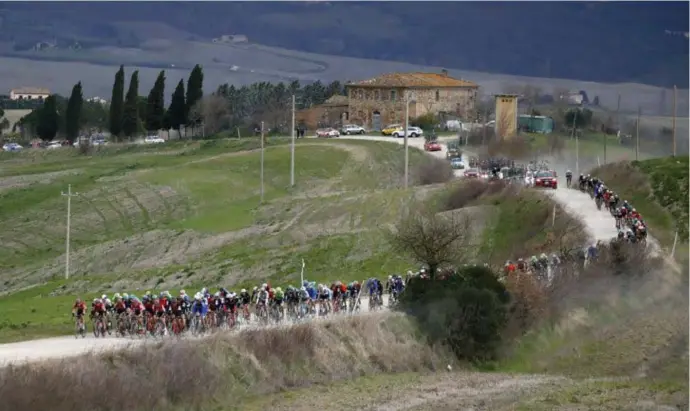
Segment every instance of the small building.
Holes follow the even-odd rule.
[[[43,99],[47,98],[50,94],[49,90],[44,88],[28,87],[19,87],[21,88],[12,89],[10,92],[10,100],[18,100],[22,99],[27,100],[36,100]]]
[[[521,130],[533,133],[545,134],[549,134],[553,132],[554,128],[554,122],[553,118],[545,116],[534,116],[526,114],[520,114],[518,120],[518,125]]]
[[[518,95],[512,94],[499,94],[494,96],[495,98],[495,135],[501,139],[507,139],[511,138],[517,134],[518,124]]]
[[[450,77],[444,69],[441,73],[394,73],[386,74],[370,79],[346,84],[348,103],[349,122],[360,125],[371,130],[380,130],[390,123],[405,123],[406,104],[408,104],[409,119],[413,119],[426,114],[451,113],[461,118],[467,118],[474,113],[479,85],[470,81]]]
[[[295,112],[295,120],[296,124],[304,127],[309,130],[314,130],[318,128],[329,127],[338,128],[349,121],[348,108],[348,101],[347,97],[340,95],[334,95],[328,99],[322,104],[306,109]]]

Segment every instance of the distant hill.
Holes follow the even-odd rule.
[[[20,2],[0,3],[0,55],[30,48],[41,42],[68,47],[75,44],[85,48],[100,46],[139,47],[154,40],[183,41],[198,39],[208,40],[226,34],[244,34],[251,42],[316,53],[400,61],[416,64],[526,76],[575,79],[602,82],[634,82],[666,87],[676,84],[681,88],[688,88],[688,2],[548,2],[420,2],[219,2],[215,3],[195,2]]]

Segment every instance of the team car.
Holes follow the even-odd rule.
[[[536,172],[534,178],[534,187],[541,187],[557,189],[558,185],[557,176],[555,172],[551,170],[541,170]]]

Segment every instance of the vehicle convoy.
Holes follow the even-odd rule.
[[[424,145],[424,150],[430,152],[442,151],[442,148],[439,142],[435,140],[429,140],[431,141],[426,141]]]
[[[423,135],[423,131],[421,128],[417,127],[408,127],[408,132],[407,133],[408,137],[413,137],[411,138],[419,137]],[[393,137],[405,137],[405,133],[403,128],[394,131],[392,134]]]
[[[549,170],[540,170],[535,173],[534,182],[534,187],[540,187],[557,189],[558,187],[557,175],[555,171]]]
[[[345,125],[340,129],[340,134],[345,135],[362,135],[366,132],[364,128],[360,126],[356,125]]]
[[[333,128],[328,127],[330,128],[325,128],[317,129],[316,131],[316,135],[317,137],[328,138],[339,137],[340,135],[339,131]]]

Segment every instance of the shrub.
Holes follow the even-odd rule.
[[[483,361],[493,359],[501,342],[501,332],[505,324],[508,295],[504,286],[497,280],[497,276],[489,269],[485,267],[472,266],[463,268],[454,275],[444,279],[428,280],[417,279],[410,282],[400,300],[399,308],[414,317],[431,342],[444,344],[454,352],[459,358],[472,361]]]
[[[444,210],[452,210],[466,207],[483,195],[490,186],[487,182],[477,179],[470,180],[467,180],[452,188],[445,200],[444,205]]]
[[[454,175],[453,170],[447,161],[437,158],[426,156],[415,168],[412,175],[414,176],[417,185],[425,185],[445,183],[453,179]]]

